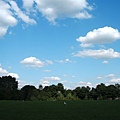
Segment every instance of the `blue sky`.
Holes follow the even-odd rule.
[[[64,84],[65,88],[69,88],[72,89],[78,86],[87,86],[94,87],[100,83],[104,83],[107,85],[111,84],[120,83],[120,60],[120,17],[119,13],[120,9],[120,4],[119,0],[105,0],[63,0],[1,0],[0,3],[0,63],[0,76],[6,75],[10,75],[14,77],[18,80],[20,88],[27,84],[33,85],[37,87],[40,83],[44,86],[53,84],[62,83]]]

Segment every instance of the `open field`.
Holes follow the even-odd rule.
[[[36,101],[37,102],[27,101],[26,102],[20,101],[0,101],[0,120],[120,120],[120,101],[67,101],[67,105],[65,105],[64,106],[63,101],[49,101],[51,102],[46,101],[42,102]]]

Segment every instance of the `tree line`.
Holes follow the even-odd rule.
[[[69,89],[65,89],[62,83],[59,83],[56,85],[45,86],[44,89],[42,85],[39,85],[39,88],[34,87],[36,86],[30,85],[26,85],[20,89],[18,89],[18,81],[15,80],[17,79],[11,76],[3,76],[1,77],[0,78],[0,100],[27,100],[36,101],[34,100],[42,101],[49,100],[47,101],[65,100],[115,100],[120,99],[120,84],[110,85],[106,86],[106,85],[102,83],[96,86],[96,88],[91,88],[88,86],[77,87],[74,89],[73,90]]]

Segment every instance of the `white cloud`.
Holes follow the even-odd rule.
[[[21,61],[21,63],[27,65],[27,66],[36,67],[44,67],[45,66],[45,62],[43,62],[38,59],[34,57],[28,57],[30,58],[25,58],[25,59]]]
[[[53,77],[55,76],[51,77],[44,77],[44,81],[57,81],[62,80],[58,77]]]
[[[116,78],[117,77],[113,74],[107,74],[109,75],[98,76],[97,79],[100,80],[104,81],[108,80],[109,81]]]
[[[94,85],[90,82],[86,82],[80,81],[77,85],[76,87],[81,86],[79,87],[85,86],[94,87],[96,85]]]
[[[97,79],[99,80],[103,79],[103,76],[98,76]]]
[[[17,78],[15,79],[19,79],[19,75],[16,73],[11,73],[4,69],[3,69],[1,65],[0,66],[0,76],[11,76]]]
[[[108,59],[116,58],[120,58],[120,53],[116,52],[111,48],[107,50],[104,49],[96,50],[89,49],[87,50],[80,51],[76,54],[73,56],[82,57],[91,57],[95,58]]]
[[[28,83],[25,81],[21,80],[17,80],[18,82],[18,87],[19,89],[25,86],[26,85],[30,85],[30,83]]]
[[[110,82],[115,83],[120,83],[120,78],[114,78],[110,80]]]
[[[85,0],[76,0],[78,1],[70,0],[50,0],[22,0],[21,5],[19,3],[19,1],[11,0],[0,0],[0,37],[2,37],[6,34],[9,27],[17,25],[18,21],[19,20],[20,20],[26,23],[31,25],[36,24],[35,18],[31,18],[31,16],[35,17],[36,14],[40,12],[42,15],[44,17],[50,22],[54,24],[56,23],[56,19],[66,18],[70,18],[85,19],[90,18],[93,16],[87,12],[93,9],[93,7],[89,5],[89,3]],[[23,3],[23,6],[21,6],[22,5]]]
[[[49,60],[46,60],[46,64],[53,64],[53,62]]]
[[[26,23],[29,24],[33,25],[31,24],[36,24],[36,21],[33,19],[32,19],[20,10],[20,8],[18,7],[16,2],[14,1],[10,1],[10,3],[12,7],[11,8],[15,11],[15,15],[19,16],[17,17],[21,19]]]
[[[27,14],[20,9],[17,4],[18,4],[17,1],[9,0],[0,0],[0,37],[2,37],[6,34],[9,27],[13,27],[13,26],[17,25],[18,21],[18,17],[19,18],[26,23],[31,25],[36,24],[36,21],[35,20],[30,18]]]
[[[51,70],[44,70],[44,72],[51,72]]]
[[[115,77],[115,75],[113,74],[109,74],[104,76],[100,76],[98,77],[104,78],[108,78]]]
[[[104,64],[108,64],[109,62],[105,60],[106,61],[101,62]]]
[[[92,45],[93,44],[101,44],[110,43],[115,41],[119,39],[120,39],[120,32],[118,30],[111,27],[105,26],[105,27],[97,29],[95,29],[92,31],[88,32],[86,36],[82,37],[84,36],[81,36],[78,38],[77,39],[78,42],[81,42],[81,47],[88,47]]]
[[[39,84],[42,84],[43,87],[48,86],[49,86],[49,83],[51,82],[47,81],[43,81]]]
[[[112,78],[110,77],[115,77],[115,75],[113,74],[108,74],[106,77]]]
[[[9,76],[9,75],[16,78],[17,79],[19,79],[19,75],[16,73],[11,73],[4,69],[3,69],[1,65],[0,66],[0,76]]]
[[[14,18],[13,14],[10,10],[10,5],[5,2],[2,0],[0,2],[0,37],[2,37],[6,34],[9,27],[11,26],[15,26],[17,24],[17,20],[18,19]]]
[[[42,87],[49,86],[52,81],[52,83],[53,85],[53,82],[57,82],[61,80],[61,78],[53,76],[51,77],[45,77],[41,80],[40,84],[42,84],[44,86]]]
[[[14,77],[18,80],[19,79],[19,75],[15,73],[8,73],[8,77],[9,75],[13,77]]]
[[[120,83],[120,78],[113,74],[109,74],[107,75],[102,77],[102,79],[106,79],[109,80],[105,83],[108,85],[113,84]]]
[[[6,27],[0,26],[0,37],[3,37],[7,32],[8,27]]]
[[[33,0],[35,1],[31,0],[27,1],[28,0],[23,0],[23,7],[27,9],[29,8],[30,9],[34,5],[34,1],[36,3],[36,7],[39,11],[46,19],[54,24],[55,24],[55,20],[59,18],[73,18],[82,19],[86,18],[84,19],[90,18],[93,16],[91,15],[86,11],[94,9],[89,5],[86,0],[76,0],[78,1],[72,0],[56,0],[58,1],[54,0]]]
[[[1,63],[0,66],[0,77],[5,76],[11,76],[17,79],[15,80],[18,81],[18,88],[21,88],[26,85],[30,85],[30,83],[25,82],[27,81],[20,80],[20,78],[18,74],[17,73],[13,73],[6,71],[8,70],[3,69]]]
[[[22,0],[23,2],[23,7],[27,9],[31,9],[34,3],[34,0]]]
[[[64,60],[56,60],[56,62],[65,63],[73,62],[69,59],[67,58]]]
[[[64,77],[69,76],[67,74],[63,74]]]
[[[64,62],[71,62],[71,59],[70,61],[68,58],[64,60],[66,61]]]
[[[40,68],[45,66],[46,65],[53,64],[52,61],[48,60],[47,60],[44,62],[43,62],[35,57],[30,57],[26,58],[20,62],[23,64],[24,64],[29,67],[36,67]]]
[[[84,48],[91,47],[92,47],[92,45],[87,43],[81,43],[80,46]]]
[[[4,69],[0,66],[0,76],[4,76],[8,74],[8,71]]]
[[[75,78],[74,74],[72,77],[73,78]]]
[[[14,32],[10,31],[9,34],[12,35],[13,33]]]

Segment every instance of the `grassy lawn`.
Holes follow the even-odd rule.
[[[45,101],[44,102],[34,101],[36,102],[28,101],[24,102],[20,101],[0,101],[0,120],[120,120],[120,101],[67,101],[67,105],[65,105],[64,106],[63,101],[53,101],[49,102]]]

